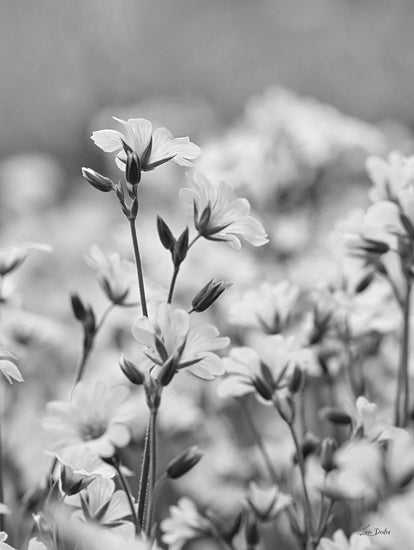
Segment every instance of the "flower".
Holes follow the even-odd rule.
[[[142,353],[153,363],[160,367],[173,363],[174,372],[185,368],[193,374],[201,378],[211,380],[224,373],[220,358],[213,351],[226,347],[230,343],[228,338],[219,336],[218,329],[212,325],[202,325],[190,328],[189,314],[185,311],[179,309],[175,310],[168,304],[163,303],[158,308],[156,318],[152,321],[145,317],[137,320],[133,328],[133,334],[136,340],[145,347]]]
[[[122,304],[128,295],[132,284],[132,274],[134,267],[132,263],[122,259],[117,253],[106,256],[98,246],[95,245],[90,248],[89,256],[85,256],[85,260],[88,265],[97,272],[98,279],[105,293],[109,300],[116,304]]]
[[[247,199],[241,198],[234,199],[231,187],[223,181],[217,186],[213,185],[202,173],[196,173],[191,182],[191,188],[184,188],[180,190],[180,197],[189,213],[193,214],[195,226],[200,235],[209,240],[225,242],[234,249],[241,250],[240,237],[254,246],[262,246],[268,242],[267,235],[261,223],[250,215],[250,205]]]
[[[212,533],[212,526],[209,520],[199,513],[194,503],[189,499],[184,497],[179,500],[176,506],[170,506],[170,516],[161,522],[161,528],[163,532],[162,541],[167,544],[170,550],[180,550],[189,541],[208,536]]]
[[[376,404],[368,401],[363,395],[357,398],[354,411],[349,411],[353,419],[353,427],[354,433],[371,441],[385,441],[402,433],[402,430],[393,426],[390,420],[380,413]]]
[[[0,277],[8,274],[16,270],[25,260],[31,250],[38,250],[46,252],[51,252],[51,247],[45,244],[29,242],[7,249],[0,249]]]
[[[77,447],[73,447],[69,446],[58,451],[55,455],[60,464],[64,467],[70,468],[74,474],[87,477],[98,477],[111,478],[115,476],[115,469],[111,466],[103,461],[88,448],[83,446]]]
[[[369,157],[366,162],[366,169],[372,181],[373,185],[369,193],[369,197],[373,202],[384,200],[394,200],[398,195],[401,190],[407,188],[410,184],[414,184],[414,156],[406,158],[403,157],[401,153],[395,151],[390,153],[387,160],[374,156]]]
[[[293,338],[285,338],[281,335],[274,335],[261,338],[254,349],[249,347],[236,347],[232,349],[229,356],[224,359],[225,368],[227,376],[221,383],[218,390],[220,398],[235,397],[254,392],[266,400],[271,400],[274,391],[285,388],[296,364],[306,368],[311,360],[311,355],[309,349],[297,349]]]
[[[131,511],[126,494],[123,490],[115,490],[115,484],[113,480],[102,478],[97,478],[85,489],[78,495],[73,496],[65,501],[80,508],[74,512],[74,517],[81,520],[94,521],[105,527],[127,533],[134,529],[131,522],[124,520],[131,515]]]
[[[363,536],[359,533],[353,533],[348,541],[346,537],[342,530],[337,530],[334,534],[332,539],[322,538],[318,547],[318,550],[367,550],[374,547],[371,539],[367,536]]]
[[[259,287],[248,291],[231,307],[229,315],[229,321],[236,325],[260,329],[269,334],[276,334],[283,331],[289,324],[292,317],[293,311],[298,302],[299,292],[299,288],[287,281],[283,281],[277,284],[273,284],[266,282],[262,283]]]
[[[7,540],[8,536],[4,531],[1,531],[0,534],[0,550],[15,550],[14,548],[5,542]]]
[[[272,520],[277,517],[277,515],[293,503],[291,496],[283,493],[276,486],[268,487],[261,487],[254,482],[251,482],[246,493],[246,500],[248,505],[259,521],[267,521]]]
[[[78,446],[88,449],[96,455],[106,457],[112,456],[116,447],[124,447],[130,442],[130,433],[125,424],[131,417],[132,413],[126,402],[128,391],[124,386],[110,387],[100,381],[96,381],[92,386],[82,382],[78,383],[73,392],[71,401],[58,401],[52,402],[47,405],[48,414],[43,423],[43,427],[50,437],[50,446],[52,450],[58,451],[67,447]]]
[[[172,160],[182,166],[191,166],[193,160],[200,156],[200,148],[191,142],[188,137],[174,138],[169,130],[165,128],[158,128],[154,130],[150,121],[142,118],[124,120],[112,117],[123,126],[123,133],[110,129],[101,130],[93,132],[92,139],[96,145],[106,152],[117,152],[116,160],[118,167],[125,171],[126,158],[125,145],[136,154],[141,171],[150,171],[160,165]]]
[[[15,363],[15,358],[5,349],[0,347],[0,371],[6,378],[11,385],[14,380],[18,382],[23,382],[23,378],[18,368]]]

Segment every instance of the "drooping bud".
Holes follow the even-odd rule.
[[[205,453],[201,449],[196,446],[192,446],[170,461],[166,469],[167,476],[171,479],[178,479],[184,475],[200,462]]]
[[[320,456],[321,463],[321,467],[325,470],[326,474],[330,472],[337,467],[334,461],[334,453],[337,446],[335,440],[327,436],[322,442],[321,451],[321,458]]]
[[[327,420],[333,424],[342,425],[349,425],[352,423],[352,419],[349,414],[342,410],[331,407],[327,407],[322,409],[320,413],[321,418]]]
[[[157,229],[160,240],[163,246],[169,251],[173,252],[176,242],[176,241],[170,229],[164,220],[158,214],[157,219]]]
[[[114,189],[114,184],[112,180],[106,177],[92,169],[83,167],[82,170],[82,175],[85,180],[92,186],[98,190],[104,192],[108,192]]]
[[[128,151],[127,156],[125,168],[125,176],[126,180],[130,185],[134,186],[138,185],[141,179],[141,167],[140,160],[136,152],[132,151]]]
[[[130,382],[136,385],[142,385],[145,380],[145,376],[135,364],[129,360],[125,358],[122,354],[119,363],[120,367],[123,373]]]
[[[224,291],[232,285],[232,284],[214,278],[209,281],[197,294],[192,301],[192,310],[198,312],[202,312],[209,308],[221,295]]]
[[[95,478],[91,476],[91,477],[82,476],[82,475],[74,473],[69,467],[65,466],[61,468],[60,477],[62,491],[68,496],[71,496],[77,494],[88,486]]]
[[[186,229],[182,233],[178,239],[175,245],[173,255],[173,259],[175,267],[178,267],[182,263],[186,256],[188,251],[189,243],[189,230],[187,226]]]
[[[296,365],[293,372],[288,384],[288,388],[289,392],[293,394],[297,393],[301,389],[304,378],[304,374],[303,372],[298,365]]]

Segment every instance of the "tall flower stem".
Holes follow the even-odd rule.
[[[410,333],[410,319],[411,307],[410,307],[412,283],[409,277],[407,277],[405,299],[401,305],[402,309],[402,332],[400,358],[397,389],[397,394],[395,408],[395,425],[401,427],[406,427],[409,419],[410,398],[409,375],[409,355]]]
[[[306,482],[305,463],[302,449],[297,436],[295,428],[292,422],[288,422],[288,426],[294,443],[297,455],[304,496],[305,506],[304,510],[305,514],[305,525],[306,529],[307,545],[312,542],[313,538],[313,528],[312,513],[308,491]]]
[[[131,512],[131,515],[134,521],[135,525],[137,521],[136,513],[130,489],[121,468],[120,463],[114,459],[112,463],[117,473],[118,478],[124,491],[126,495]]]
[[[141,303],[142,312],[143,316],[148,317],[148,312],[146,298],[142,266],[137,233],[136,226],[136,217],[128,217],[129,221],[132,241],[134,252],[138,281],[139,291]]]
[[[3,469],[3,446],[2,439],[3,441],[2,432],[2,428],[3,406],[3,401],[2,388],[0,385],[0,502],[3,503],[5,502],[4,497]],[[0,531],[4,531],[4,516],[0,513]]]

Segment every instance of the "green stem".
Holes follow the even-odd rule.
[[[398,376],[397,393],[395,413],[395,424],[399,427],[406,427],[408,423],[410,411],[410,398],[409,375],[409,363],[410,309],[411,289],[412,287],[411,282],[407,277],[405,299],[402,305],[402,312],[403,316],[402,327],[402,335],[399,372]]]
[[[142,312],[143,316],[148,317],[148,313],[147,306],[145,290],[143,274],[141,258],[139,248],[136,226],[136,218],[128,218],[129,220],[131,235],[133,246],[134,251],[138,282],[141,304]]]
[[[144,448],[141,465],[141,471],[139,487],[137,499],[138,505],[137,509],[136,532],[138,534],[143,530],[148,496],[148,483],[150,474],[151,462],[150,464],[151,432],[151,420],[150,418],[147,428],[145,438]]]
[[[178,266],[179,267],[175,267],[171,281],[168,296],[167,303],[170,304],[171,304],[173,298],[174,290],[178,274],[179,274],[180,267]]]
[[[137,521],[136,513],[131,493],[125,478],[122,472],[120,463],[113,459],[113,465],[117,473],[119,480],[126,495],[131,512],[131,515],[134,521],[135,525]]]
[[[157,479],[155,483],[153,488],[149,505],[149,511],[147,521],[146,532],[149,537],[151,534],[154,517],[156,506],[157,501],[160,490],[167,478],[165,472],[161,477]]]

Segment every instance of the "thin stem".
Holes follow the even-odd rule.
[[[151,419],[150,417],[146,432],[143,455],[141,465],[141,471],[139,487],[137,500],[138,502],[137,512],[136,529],[137,534],[143,530],[147,505],[148,493],[148,485],[151,463],[150,465],[151,431]]]
[[[153,488],[149,505],[149,511],[147,520],[146,531],[149,536],[152,529],[154,514],[155,514],[156,505],[159,493],[160,490],[167,478],[165,472],[162,476],[157,479],[155,483]]]
[[[401,345],[400,362],[398,378],[395,417],[395,424],[399,427],[406,427],[408,423],[410,402],[409,371],[408,373],[409,362],[410,310],[411,289],[412,287],[411,282],[407,277],[405,299],[402,305],[402,312],[403,316],[402,325],[402,338]]]
[[[143,274],[141,258],[139,248],[136,226],[136,219],[131,217],[129,220],[130,227],[136,265],[138,281],[142,312],[143,316],[148,317],[148,313],[147,306],[145,290]]]
[[[151,493],[153,490],[155,485],[157,474],[157,419],[158,407],[151,410],[150,418],[151,428],[151,489]]]
[[[122,474],[121,466],[117,460],[113,460],[113,465],[117,473],[119,480],[126,495],[131,512],[131,515],[134,521],[135,525],[137,521],[136,513],[131,493],[124,475]]]
[[[3,463],[3,455],[2,432],[2,422],[3,412],[2,408],[3,402],[2,396],[1,394],[0,405],[0,502],[3,503],[5,502],[4,497],[3,469],[4,464]],[[3,531],[4,529],[4,516],[0,513],[0,530]],[[0,391],[3,389],[0,387]]]
[[[312,540],[313,536],[313,528],[312,513],[311,509],[309,496],[306,482],[305,465],[302,448],[298,440],[295,428],[292,423],[288,423],[288,425],[296,450],[301,478],[304,496],[305,504],[305,521],[307,540]]]
[[[195,243],[202,237],[200,236],[202,235],[198,234],[190,241],[188,248],[189,251]]]
[[[179,267],[175,267],[174,270],[170,285],[167,302],[169,304],[171,304],[173,298],[174,290],[177,278],[179,273],[180,267],[178,266]]]

